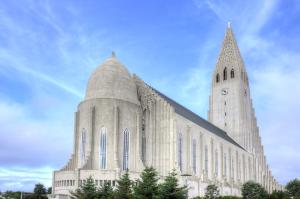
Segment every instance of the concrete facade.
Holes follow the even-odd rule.
[[[178,172],[180,183],[189,185],[189,197],[204,196],[206,186],[213,183],[219,186],[222,195],[241,195],[240,186],[249,179],[260,183],[269,191],[282,189],[272,175],[266,162],[252,104],[247,74],[231,28],[228,27],[223,44],[212,79],[212,90],[208,115],[209,121],[205,120],[148,85],[136,75],[131,75],[124,65],[120,63],[114,54],[100,65],[96,69],[89,79],[85,99],[79,104],[75,114],[74,137],[74,150],[68,163],[60,170],[53,173],[52,198],[68,198],[70,191],[74,190],[91,175],[95,181],[96,185],[101,186],[106,180],[115,186],[117,179],[128,169],[131,178],[136,180],[146,166],[153,166],[163,179],[173,168]],[[225,67],[227,71],[227,78],[223,78]],[[231,77],[231,70],[235,72]]]

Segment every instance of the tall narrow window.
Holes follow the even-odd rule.
[[[232,164],[231,159],[231,155],[230,152],[228,157],[229,161],[228,159],[229,165],[229,174],[231,178],[232,176]]]
[[[234,78],[234,69],[232,69],[230,73],[231,78]]]
[[[183,134],[179,133],[178,142],[178,161],[179,167],[181,172],[182,170],[183,161],[182,158],[182,146],[183,142],[182,135]]]
[[[192,149],[192,153],[193,157],[192,156],[193,160],[192,158],[193,164],[193,170],[195,174],[196,172],[196,148],[197,144],[196,146],[196,141],[197,140],[193,139]]]
[[[216,79],[217,84],[220,80],[220,77],[218,73],[217,72]]]
[[[232,172],[232,176],[230,176],[234,179],[235,176],[234,171],[234,159],[232,157],[232,164],[231,162]]]
[[[145,164],[146,156],[146,131],[145,133],[146,129],[145,124],[146,110],[143,112],[142,125],[142,160]]]
[[[218,175],[218,152],[216,149],[215,154],[215,173],[217,177]]]
[[[227,176],[227,160],[226,153],[224,153],[224,176]]]
[[[238,166],[237,170],[238,174],[238,179],[241,179],[241,162],[242,161],[238,160]]]
[[[251,161],[249,156],[248,159],[248,166],[249,172],[249,176],[248,180],[251,180],[252,178],[252,171],[251,167],[252,169],[251,165]]]
[[[205,172],[208,173],[208,148],[209,147],[205,146]]]
[[[107,129],[104,127],[102,127],[100,133],[100,167],[101,169],[105,169],[106,167],[106,150],[107,134]]]
[[[83,129],[81,135],[81,166],[83,166],[85,162],[86,158],[86,131],[87,130]]]
[[[129,156],[129,132],[127,128],[126,128],[123,134],[124,138],[123,136],[123,170],[128,170]]]
[[[223,80],[227,80],[227,68],[225,67],[223,71]]]

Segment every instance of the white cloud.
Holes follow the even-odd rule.
[[[54,120],[48,117],[42,119],[33,116],[31,111],[26,107],[20,104],[9,101],[3,101],[3,98],[0,102],[0,124],[1,128],[0,132],[1,136],[0,155],[0,164],[3,166],[11,166],[16,165],[33,168],[47,165],[52,166],[61,166],[70,154],[72,142],[70,139],[72,136],[72,125],[63,120]],[[61,145],[61,140],[64,140],[64,145]],[[61,155],[59,159],[57,158],[57,154]],[[67,124],[69,127],[65,128]]]
[[[262,36],[261,31],[277,11],[279,1],[275,0],[254,1],[248,2],[242,1],[239,3],[228,2],[208,0],[204,2],[210,10],[215,13],[220,20],[230,20],[234,21],[233,28],[239,34],[236,34],[240,48],[244,57],[248,62],[245,63],[250,77],[251,90],[261,135],[268,161],[275,176],[281,183],[285,183],[292,178],[299,177],[299,168],[294,165],[299,165],[299,155],[292,152],[300,150],[299,146],[297,142],[300,138],[296,130],[299,129],[300,109],[299,103],[300,99],[300,87],[297,86],[300,76],[300,70],[297,66],[300,61],[300,53],[297,52],[287,51],[285,47],[279,46],[276,42]],[[210,93],[205,85],[199,80],[211,82],[211,77],[206,77],[207,71],[201,72],[205,65],[199,64],[198,70],[196,69],[191,70],[200,72],[192,72],[187,82],[195,82],[194,90],[187,90],[190,95],[194,95],[194,91],[201,90],[206,93],[201,96],[207,98]],[[200,4],[201,10],[203,7],[203,1],[195,1]]]
[[[48,187],[52,186],[51,184],[52,174],[53,168],[49,167],[35,168],[12,168],[8,169],[0,167],[0,183],[1,191],[12,190],[18,190],[33,191],[34,185],[34,184],[41,183],[46,187]]]

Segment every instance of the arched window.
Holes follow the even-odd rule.
[[[252,168],[251,170],[252,166],[251,168],[251,161],[249,156],[248,158],[248,163],[249,175],[248,180],[251,180],[252,178]]]
[[[217,177],[218,175],[218,152],[216,149],[215,154],[215,173]]]
[[[241,171],[242,173],[241,166],[241,160],[238,160],[238,165],[237,169],[238,175],[238,179],[241,179]]]
[[[129,132],[127,128],[126,128],[123,134],[124,138],[123,136],[123,170],[128,170],[129,160]]]
[[[146,129],[145,121],[146,117],[145,119],[146,115],[146,109],[143,113],[142,122],[142,160],[145,164],[146,156],[146,132],[144,131],[146,131],[145,127]]]
[[[223,80],[227,80],[227,68],[225,67],[223,71]]]
[[[232,171],[231,176],[234,180],[234,175],[235,177],[234,172],[234,159],[232,157],[232,164],[231,162]]]
[[[227,176],[227,160],[226,153],[224,153],[224,176]]]
[[[194,173],[196,173],[196,148],[197,144],[196,146],[196,141],[197,140],[193,139],[192,146],[192,155],[193,169]]]
[[[205,172],[208,173],[208,148],[206,144],[205,149],[205,162],[204,169],[205,167]]]
[[[107,129],[104,127],[102,127],[100,133],[100,167],[101,169],[105,169],[106,167],[106,151],[107,135]]]
[[[83,129],[81,135],[81,166],[83,166],[86,160],[86,131],[87,130]]]
[[[178,162],[180,170],[181,172],[182,170],[183,161],[182,158],[182,150],[183,140],[182,135],[183,134],[179,133],[178,140]]]
[[[216,79],[217,84],[220,80],[220,77],[218,73],[217,72]]]
[[[230,73],[231,78],[234,78],[234,69],[232,69]]]

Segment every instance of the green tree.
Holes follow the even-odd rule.
[[[105,182],[103,186],[101,186],[97,193],[97,199],[113,199],[113,193],[114,195],[113,189],[110,183],[106,182]]]
[[[295,179],[293,180],[292,180],[289,182],[288,183],[285,188],[286,188],[287,192],[290,195],[288,196],[300,198],[300,180],[296,179]]]
[[[74,191],[69,192],[71,193],[71,198],[74,199],[96,199],[97,197],[97,189],[95,183],[94,185],[94,181],[91,176],[83,184],[79,186],[80,187],[73,192]]]
[[[277,190],[273,191],[269,196],[269,199],[289,199],[289,197],[287,193],[282,191],[278,191]]]
[[[34,189],[33,192],[34,192],[30,197],[30,198],[35,199],[47,199],[46,193],[46,189],[44,185],[40,183],[39,183],[37,184],[36,184]]]
[[[15,199],[19,199],[21,194],[20,192],[6,191],[3,195],[4,198],[7,199],[13,199],[11,198]]]
[[[132,181],[130,180],[128,172],[126,172],[117,182],[117,184],[115,192],[115,199],[131,199],[133,198],[132,189]]]
[[[165,179],[163,183],[159,185],[158,194],[159,192],[158,197],[160,199],[187,199],[188,197],[188,191],[186,186],[180,187],[178,183],[177,174],[174,172],[176,171],[172,171]]]
[[[220,195],[219,190],[217,186],[212,184],[213,185],[208,185],[206,189],[205,198],[210,199],[217,199]]]
[[[268,195],[265,189],[259,184],[255,182],[249,181],[245,183],[244,183],[242,187],[242,195],[244,199],[267,199],[268,197]]]
[[[158,178],[159,180],[157,173],[154,168],[150,167],[148,167],[142,172],[141,176],[141,180],[137,180],[137,184],[134,188],[134,198],[139,199],[152,199],[157,198],[158,192]]]
[[[47,190],[47,194],[52,194],[52,187],[49,187]]]

